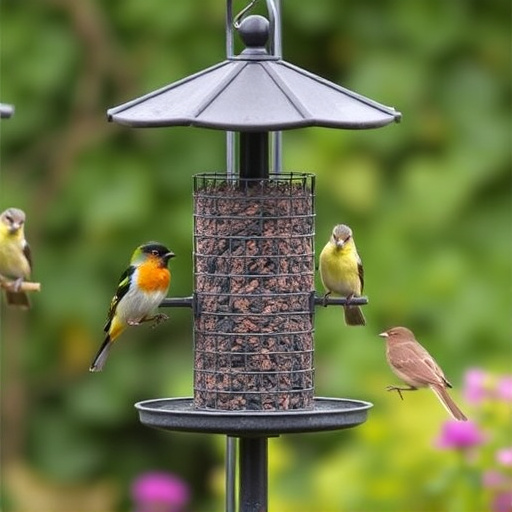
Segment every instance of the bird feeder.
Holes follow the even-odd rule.
[[[400,120],[400,113],[282,60],[280,53],[280,12],[278,0],[267,0],[270,22],[264,16],[242,14],[233,19],[231,1],[227,0],[227,59],[216,65],[108,111],[108,120],[133,127],[162,127],[186,125],[227,131],[228,168],[225,173],[201,173],[193,177],[194,203],[194,291],[187,299],[165,299],[161,306],[191,306],[194,316],[194,397],[147,400],[136,404],[142,424],[165,430],[222,434],[239,439],[239,508],[240,512],[267,511],[267,438],[283,434],[335,430],[357,426],[366,420],[371,403],[353,399],[316,397],[314,391],[314,311],[324,298],[315,295],[315,176],[309,173],[282,171],[280,131],[311,126],[350,129],[377,128]],[[228,474],[227,511],[234,511],[234,500],[228,497],[234,486],[233,474]],[[234,26],[245,48],[239,55],[233,55]],[[345,298],[328,298],[327,304],[345,304]],[[362,296],[350,302],[363,305],[368,301]],[[238,136],[238,154],[234,153],[234,138]]]

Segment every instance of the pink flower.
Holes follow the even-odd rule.
[[[484,487],[489,488],[497,488],[502,486],[505,482],[505,478],[503,474],[498,471],[494,470],[488,470],[483,473],[482,478],[482,483]]]
[[[436,446],[441,449],[449,449],[464,450],[485,443],[485,437],[474,422],[470,421],[466,421],[448,420],[443,424],[441,432],[436,442]]]
[[[496,387],[496,391],[498,398],[508,402],[512,402],[512,376],[508,375],[501,378],[498,382]]]
[[[505,448],[497,451],[496,456],[496,460],[497,460],[499,464],[506,466],[512,466],[512,447],[508,448]]]
[[[512,512],[512,491],[502,491],[504,492],[497,493],[494,498],[492,502],[492,512]]]
[[[188,485],[180,478],[172,474],[160,472],[150,472],[143,474],[136,479],[132,486],[132,496],[135,503],[137,512],[145,512],[153,511],[172,512],[181,510],[189,501],[190,497],[190,493]]]
[[[489,394],[488,384],[489,378],[488,374],[479,368],[473,368],[466,371],[464,378],[464,388],[463,392],[465,398],[468,403],[477,404],[487,398]]]

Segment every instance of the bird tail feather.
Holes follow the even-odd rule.
[[[466,417],[455,403],[445,388],[437,385],[430,385],[430,387],[443,405],[451,415],[455,419],[461,421],[467,421],[467,417]]]
[[[6,300],[8,305],[21,307],[24,308],[30,308],[30,302],[27,293],[23,292],[16,292],[6,291]]]
[[[102,371],[110,351],[112,345],[112,341],[110,335],[107,335],[105,339],[99,349],[89,369],[89,371],[93,372],[97,372]]]
[[[359,306],[344,306],[345,321],[347,325],[352,326],[362,326],[366,325],[366,321],[362,311]]]

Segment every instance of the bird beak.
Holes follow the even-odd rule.
[[[11,234],[15,234],[18,231],[21,226],[19,223],[13,223],[9,229],[9,231]]]
[[[388,338],[389,336],[390,335],[386,332],[381,332],[383,333],[379,333],[378,336],[385,338]]]
[[[336,240],[336,244],[335,242],[336,247],[341,248],[343,248],[345,242],[343,241],[345,240]]]
[[[166,260],[168,260],[174,257],[175,257],[175,254],[173,252],[169,252],[164,255],[164,256]]]

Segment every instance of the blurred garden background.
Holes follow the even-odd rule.
[[[511,446],[512,234],[510,143],[510,4],[505,0],[282,0],[284,59],[402,112],[402,124],[366,131],[303,129],[284,133],[284,168],[317,173],[316,251],[318,255],[336,222],[350,224],[365,265],[368,327],[348,329],[336,307],[316,311],[316,395],[362,399],[375,404],[364,426],[341,432],[285,436],[270,440],[270,509],[279,512],[451,512],[510,511]],[[133,403],[144,399],[192,395],[192,326],[190,310],[172,309],[170,321],[153,330],[147,326],[129,330],[115,347],[103,373],[90,375],[87,368],[100,343],[108,304],[134,247],[151,239],[162,241],[174,251],[171,297],[188,296],[192,290],[192,174],[225,169],[224,133],[196,128],[133,129],[107,123],[106,110],[225,59],[224,0],[77,0],[2,0],[0,10],[0,101],[16,106],[14,118],[1,121],[0,211],[13,205],[27,211],[26,233],[34,254],[34,280],[42,283],[42,293],[33,294],[30,312],[1,309],[2,512],[133,512],[133,482],[146,473],[171,472],[188,484],[191,498],[187,511],[223,511],[224,437],[160,432],[140,425]],[[408,325],[437,360],[454,386],[453,396],[471,420],[471,432],[450,433],[447,414],[428,389],[400,397],[384,389],[397,381],[385,363],[384,344],[376,334],[393,325]],[[247,2],[234,1],[236,12]]]

